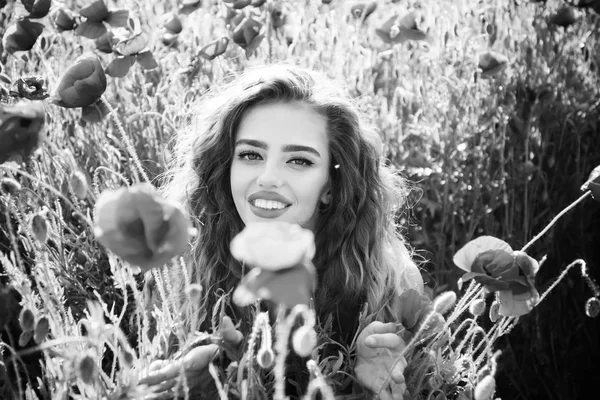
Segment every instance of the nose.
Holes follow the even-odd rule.
[[[279,187],[283,185],[283,181],[280,169],[278,165],[274,163],[270,163],[266,162],[261,170],[257,178],[257,184],[262,187]]]

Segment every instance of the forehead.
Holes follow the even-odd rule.
[[[294,144],[314,146],[321,150],[328,148],[327,125],[326,118],[307,105],[300,103],[280,103],[263,104],[252,107],[242,118],[236,134],[236,140],[243,139],[251,139],[260,140],[274,145],[283,144]]]

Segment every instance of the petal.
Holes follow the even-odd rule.
[[[505,291],[500,291],[499,294],[500,305],[499,314],[503,316],[509,316],[518,317],[529,313],[537,304],[539,300],[539,294],[536,289],[532,288],[532,289],[524,293],[516,295],[509,290]]]
[[[480,253],[489,250],[503,250],[508,252],[512,252],[510,245],[502,240],[491,236],[480,236],[464,245],[453,257],[453,262],[460,268],[468,272],[470,272],[474,260]]]

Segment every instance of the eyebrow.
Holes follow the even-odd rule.
[[[282,148],[284,152],[295,152],[302,151],[311,153],[319,157],[321,157],[320,153],[315,149],[313,147],[300,145],[296,145],[290,144],[292,145],[286,145]],[[268,149],[268,145],[264,142],[256,140],[248,139],[240,139],[236,142],[236,146],[244,144],[260,148],[266,150]]]

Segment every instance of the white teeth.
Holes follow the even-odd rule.
[[[276,201],[260,199],[256,199],[253,203],[255,206],[264,209],[269,209],[267,210],[276,209],[282,209],[286,207],[286,204]]]

